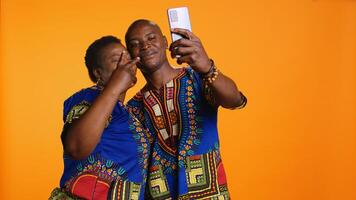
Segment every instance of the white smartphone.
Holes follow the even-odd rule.
[[[168,9],[168,13],[169,25],[171,29],[178,28],[182,28],[191,31],[191,27],[188,9],[187,7],[179,7],[175,8],[170,8]],[[182,38],[182,36],[178,34],[172,33],[171,32],[172,42],[173,42]]]

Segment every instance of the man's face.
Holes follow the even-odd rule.
[[[161,67],[164,62],[168,62],[166,57],[166,53],[167,43],[166,38],[162,34],[159,28],[155,25],[148,22],[143,22],[136,25],[130,29],[127,35],[126,44],[127,42],[127,47],[132,57],[140,57],[140,61],[137,66],[145,73],[152,73]]]

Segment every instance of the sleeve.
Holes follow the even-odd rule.
[[[90,106],[90,104],[85,98],[84,90],[81,91],[75,94],[66,100],[64,103],[63,120],[65,124],[69,124],[73,122],[73,120],[77,119],[86,112],[86,111]]]
[[[194,71],[193,69],[189,68],[190,73],[191,73],[195,84],[197,85],[196,88],[199,92],[200,90],[202,95],[208,103],[215,108],[219,107],[218,106],[216,103],[216,99],[212,90],[207,84],[204,84],[204,82],[200,74]],[[241,109],[245,107],[247,103],[247,99],[245,95],[241,92],[240,93],[240,94],[242,98],[242,102],[239,106],[229,109]]]
[[[62,129],[61,138],[62,144],[64,148],[65,146],[65,139],[67,136],[68,130],[73,120],[80,118],[81,115],[83,115],[90,105],[88,101],[84,98],[86,98],[85,90],[81,90],[70,97],[66,100],[65,99],[63,110],[63,118],[64,124]]]
[[[191,76],[192,77],[195,89],[200,92],[201,96],[203,96],[205,100],[206,100],[208,104],[215,108],[217,108],[215,96],[214,97],[213,92],[210,87],[207,86],[209,85],[204,84],[204,82],[200,74],[196,72],[191,68],[188,68],[188,71]]]

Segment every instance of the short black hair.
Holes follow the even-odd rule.
[[[125,40],[127,47],[129,46],[128,42],[129,36],[130,35],[132,30],[137,26],[143,24],[147,24],[157,28],[162,34],[163,36],[163,34],[159,26],[155,23],[154,22],[147,19],[137,19],[139,20],[135,20],[129,27],[126,32],[125,36]]]
[[[114,36],[108,35],[109,36],[104,36],[99,39],[95,40],[88,48],[86,51],[85,58],[85,64],[88,70],[89,76],[90,78],[94,83],[97,82],[97,79],[94,74],[94,69],[98,68],[99,66],[98,60],[99,58],[99,51],[108,45],[113,43],[117,43],[121,44],[121,40]]]

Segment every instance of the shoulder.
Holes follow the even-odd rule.
[[[143,93],[142,90],[141,90],[137,92],[131,100],[138,101],[142,101],[143,97]]]
[[[99,93],[99,89],[98,91],[95,87],[88,87],[90,88],[85,88],[80,90],[69,97],[65,100],[63,104],[64,108],[64,113],[68,113],[70,109],[71,109],[75,106],[80,104],[84,104],[87,106],[94,100]]]
[[[128,106],[134,107],[138,106],[142,103],[143,99],[143,94],[141,90],[135,94],[126,104]]]
[[[97,87],[89,87],[80,90],[76,92],[65,100],[64,103],[65,104],[69,104],[71,102],[79,100],[90,99],[90,97],[94,97],[98,95],[96,94],[99,94],[99,91],[95,88]]]

